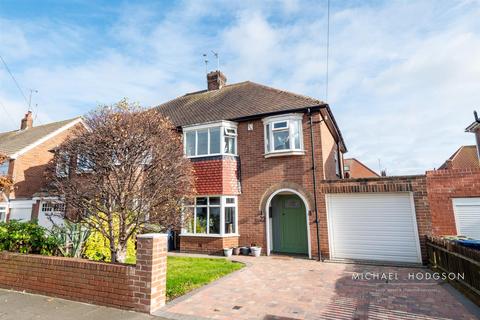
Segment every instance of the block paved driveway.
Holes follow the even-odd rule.
[[[419,281],[408,279],[410,273],[424,274],[431,271],[421,268],[386,267],[331,263],[321,263],[311,260],[283,257],[262,257],[258,258],[241,256],[237,259],[248,264],[246,268],[229,275],[209,285],[177,299],[166,305],[158,314],[173,319],[197,319],[201,318],[230,319],[392,319],[480,319],[480,309],[465,298],[448,284],[442,281]],[[355,280],[351,278],[354,272],[359,273],[396,273],[399,279],[387,282],[383,280]]]

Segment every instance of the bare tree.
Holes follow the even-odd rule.
[[[146,110],[123,100],[116,104],[99,108],[88,115],[84,119],[87,129],[80,129],[57,149],[49,170],[52,187],[66,205],[62,218],[75,222],[83,222],[106,237],[110,241],[111,262],[125,262],[127,241],[138,232],[144,231],[154,225],[162,230],[173,228],[180,228],[186,217],[182,216],[181,205],[184,198],[192,196],[194,192],[192,167],[190,161],[184,157],[181,138],[170,121],[154,109]]]

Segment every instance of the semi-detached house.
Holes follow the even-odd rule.
[[[22,120],[19,130],[0,133],[0,153],[6,156],[7,160],[0,164],[0,175],[9,176],[13,179],[13,188],[2,193],[0,203],[0,222],[11,219],[27,221],[37,219],[42,226],[49,226],[50,223],[45,214],[54,210],[61,211],[64,207],[60,205],[53,206],[38,196],[48,183],[45,173],[47,167],[53,156],[52,150],[62,143],[72,132],[78,126],[84,126],[80,117],[41,125],[34,126],[32,113],[28,112]]]
[[[234,84],[226,84],[226,78],[219,70],[207,74],[208,89],[184,95],[158,106],[158,110],[170,118],[183,134],[185,155],[194,163],[197,196],[195,201],[185,207],[194,217],[182,232],[180,239],[180,251],[218,253],[222,248],[243,245],[260,245],[269,252],[297,253],[311,256],[316,246],[315,208],[314,196],[316,187],[323,179],[343,179],[343,155],[347,150],[340,131],[329,106],[322,101],[248,81]]]

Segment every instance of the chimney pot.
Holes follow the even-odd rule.
[[[29,129],[33,127],[33,115],[31,111],[28,111],[25,115],[23,119],[21,121],[21,125],[20,129],[23,130]]]
[[[207,77],[208,91],[221,89],[225,84],[226,86],[227,79],[224,74],[221,71],[217,70],[211,72],[207,74]]]

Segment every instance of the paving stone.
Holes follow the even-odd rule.
[[[239,256],[234,258],[248,264],[246,268],[196,291],[187,299],[175,300],[165,306],[162,311],[179,315],[186,314],[217,319],[342,319],[423,319],[427,320],[440,319],[479,319],[480,309],[467,300],[447,284],[431,280],[417,281],[408,279],[408,273],[427,273],[428,269],[331,263],[320,263],[316,261],[303,259],[281,259],[269,257],[256,258]],[[398,280],[358,280],[352,279],[353,273],[387,273],[392,272],[398,274]],[[242,306],[234,311],[233,306]]]

